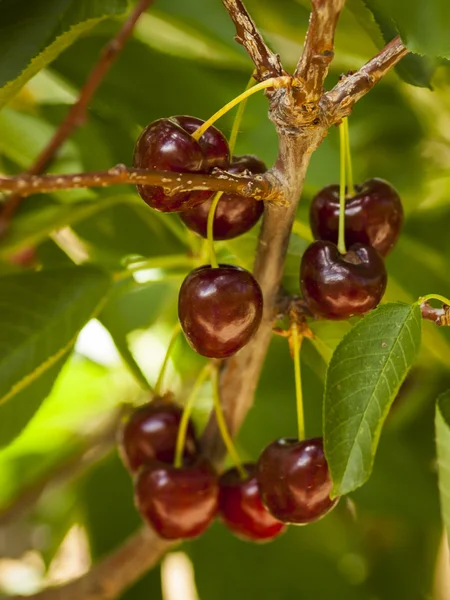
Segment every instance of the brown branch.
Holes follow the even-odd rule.
[[[294,77],[300,80],[303,85],[304,101],[317,103],[322,95],[324,82],[327,75],[329,66],[334,56],[334,36],[339,16],[346,0],[312,0],[312,10],[302,55],[295,70]]]
[[[329,92],[325,95],[326,101],[329,105],[329,112],[332,122],[336,123],[350,114],[354,104],[359,100],[395,66],[408,52],[408,51],[401,40],[398,36],[390,42],[373,58],[357,71],[355,73],[342,77],[338,84]]]
[[[243,45],[253,62],[256,68],[256,79],[261,81],[268,78],[281,76],[286,74],[282,66],[278,55],[275,54],[269,49],[244,5],[241,0],[222,0],[224,5],[235,25],[237,34],[235,40],[242,45]]]
[[[429,302],[423,302],[420,306],[422,318],[434,322],[438,326],[450,326],[450,306],[443,304],[441,308],[435,308],[430,305]]]
[[[85,124],[88,107],[95,93],[131,35],[140,16],[154,0],[140,0],[135,7],[115,37],[104,47],[97,63],[92,70],[80,92],[79,97],[55,132],[52,138],[44,148],[27,171],[27,173],[36,175],[45,171],[54,158],[60,148],[73,132],[77,128]],[[13,216],[19,207],[24,196],[17,193],[10,196],[0,212],[0,236],[5,233]]]
[[[142,169],[128,168],[123,165],[118,165],[106,171],[59,175],[30,175],[26,174],[10,177],[0,177],[0,190],[18,192],[23,196],[76,188],[93,187],[105,187],[128,184],[154,185],[162,187],[167,195],[171,195],[184,191],[202,190],[221,191],[259,199],[276,200],[280,198],[280,193],[276,181],[269,173],[262,176],[242,176],[219,171],[209,175],[194,173],[174,173],[166,171],[153,171]]]

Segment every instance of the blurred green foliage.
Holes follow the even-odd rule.
[[[434,572],[441,530],[434,448],[434,399],[450,384],[450,334],[424,323],[422,351],[387,419],[371,479],[323,521],[305,528],[294,528],[272,544],[257,547],[236,539],[218,522],[199,540],[182,546],[193,562],[201,600],[243,599],[280,600],[322,598],[337,600],[422,600],[432,597]],[[450,295],[448,264],[450,253],[450,71],[437,57],[448,56],[445,45],[450,20],[446,1],[415,4],[350,1],[343,13],[336,37],[336,55],[326,85],[331,86],[345,70],[356,69],[376,53],[388,31],[407,28],[413,51],[430,54],[428,63],[416,62],[402,72],[405,79],[426,87],[413,87],[392,72],[356,106],[349,125],[356,180],[377,176],[387,179],[399,190],[407,216],[401,240],[387,261],[390,282],[385,300],[410,302],[427,293]],[[208,0],[161,0],[144,17],[94,99],[87,124],[73,135],[52,167],[53,173],[105,169],[117,163],[130,164],[135,139],[144,125],[163,116],[189,113],[204,119],[244,89],[253,68],[243,49],[233,41],[234,29],[221,3]],[[7,518],[16,502],[69,461],[83,455],[95,431],[102,428],[123,402],[143,402],[145,379],[154,383],[176,316],[177,289],[188,269],[185,264],[151,270],[145,283],[126,281],[117,285],[99,317],[137,378],[116,361],[89,360],[81,349],[64,365],[54,388],[22,433],[0,452],[0,519]],[[160,215],[144,207],[131,187],[57,193],[27,198],[0,246],[0,275],[21,270],[8,260],[12,254],[33,244],[43,271],[71,264],[50,233],[67,226],[87,251],[90,261],[109,272],[121,273],[130,257],[162,259],[201,252],[201,242],[185,232],[177,215]],[[16,555],[33,546],[50,562],[65,534],[75,521],[86,528],[94,561],[116,546],[140,523],[133,509],[132,486],[113,449],[109,455],[35,502],[9,531],[0,553],[5,554],[13,537]],[[54,131],[107,40],[120,24],[112,20],[103,22],[78,39],[15,95],[0,115],[0,170],[15,174],[26,168]],[[236,441],[243,456],[255,460],[263,446],[278,436],[293,436],[296,432],[293,370],[286,341],[273,339],[253,407]],[[307,0],[248,0],[248,8],[288,69],[295,68],[310,13]],[[332,130],[313,156],[289,249],[284,284],[289,291],[298,292],[298,264],[308,241],[308,203],[317,189],[338,180],[339,151],[337,131]],[[349,328],[349,323],[315,323],[315,342],[305,342],[302,352],[303,386],[308,435],[320,435],[325,370],[333,350]],[[235,153],[255,153],[270,166],[278,153],[275,130],[267,118],[267,102],[262,94],[249,100]],[[202,363],[181,339],[175,350],[167,381],[183,402]],[[239,239],[217,245],[221,257],[251,268],[257,230]],[[157,569],[126,595],[131,600],[162,597]],[[6,404],[23,425],[42,399],[42,390],[27,389],[28,401]],[[5,60],[16,61],[8,81],[22,71],[16,40],[10,40]],[[200,398],[195,418],[199,426],[205,422],[211,403],[207,394]],[[116,0],[91,3],[105,15],[116,14],[123,5]],[[228,135],[233,115],[229,113],[219,125]],[[45,525],[45,544],[32,534]],[[13,2],[0,2],[0,18],[5,8],[12,10]],[[14,428],[14,415],[0,429]],[[45,1],[54,7],[75,3]],[[86,14],[77,17],[79,25],[90,19]],[[429,19],[422,32],[419,17]]]

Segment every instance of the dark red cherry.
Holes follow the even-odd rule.
[[[328,513],[337,504],[338,499],[331,500],[330,495],[332,484],[327,463],[324,455],[322,438],[315,438],[301,441],[286,438],[274,441],[265,448],[260,457],[257,464],[256,476],[262,501],[269,511],[278,519],[286,523],[297,524],[305,524],[318,520]]]
[[[232,239],[250,230],[258,221],[264,210],[264,203],[258,200],[247,198],[234,194],[223,194],[216,208],[213,229],[213,236],[215,240],[223,240]],[[192,209],[182,212],[180,216],[182,220],[188,228],[205,238],[207,237],[207,223],[209,211],[212,203],[212,198]],[[265,164],[256,157],[250,155],[233,157],[231,164],[227,171],[231,173],[239,174],[246,173],[250,175],[264,173],[267,169]]]
[[[248,475],[244,480],[237,469],[233,468],[225,472],[219,479],[220,490],[219,495],[219,516],[232,532],[241,538],[250,541],[261,542],[270,541],[285,531],[286,527],[284,523],[273,517],[267,510],[262,503],[255,475],[256,464],[245,464],[244,467]]]
[[[300,269],[300,285],[303,297],[313,314],[324,318],[337,320],[348,318],[355,314],[364,314],[378,305],[385,291],[387,280],[387,275],[383,259],[373,247],[359,244],[354,244],[344,256],[340,254],[335,244],[327,241],[315,241],[308,247],[302,257]]]
[[[156,398],[155,400],[136,409],[122,427],[119,436],[119,449],[126,467],[132,472],[137,471],[142,465],[154,460],[168,463],[172,463],[174,459],[175,449],[179,426],[182,414],[182,408],[175,404],[162,398]],[[189,421],[184,450],[185,458],[193,458],[198,455],[199,449],[193,426]]]
[[[355,186],[356,195],[346,198],[345,219],[345,242],[350,246],[356,243],[374,246],[382,256],[386,256],[392,249],[398,238],[401,229],[403,218],[403,207],[399,196],[395,189],[387,182],[381,179],[373,178],[360,185]],[[338,238],[339,210],[339,185],[331,185],[321,190],[314,198],[310,207],[310,224],[315,239],[327,240],[337,244]]]
[[[178,309],[179,320],[186,337],[193,349],[203,356],[222,359],[230,356],[246,345],[259,326],[262,317],[263,301],[261,289],[252,275],[244,269],[230,265],[221,265],[216,269],[208,265],[197,268],[188,275],[182,284],[179,294]]]
[[[221,132],[214,127],[208,129],[198,142],[191,135],[204,121],[193,117],[181,116],[160,119],[149,124],[142,132],[136,144],[133,159],[133,166],[144,169],[163,170],[175,172],[193,172],[207,173],[215,167],[226,169],[230,160],[228,145],[226,139]],[[212,192],[185,192],[173,195],[166,195],[162,187],[137,185],[137,189],[139,194],[148,205],[157,210],[164,212],[177,211],[191,207],[211,197]]]
[[[137,508],[147,523],[162,537],[166,539],[184,539],[196,537],[203,533],[212,522],[217,512],[218,506],[218,479],[212,467],[205,461],[179,468],[155,461],[140,470],[135,483],[135,500]]]

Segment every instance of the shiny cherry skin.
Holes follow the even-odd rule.
[[[154,460],[169,463],[173,463],[179,426],[183,412],[181,407],[163,398],[155,398],[153,401],[138,408],[132,413],[121,429],[119,435],[119,449],[124,463],[130,472],[135,472],[143,465]],[[184,457],[193,458],[199,454],[199,448],[192,422],[189,422],[184,449]]]
[[[264,203],[258,200],[247,198],[234,194],[223,194],[218,203],[215,214],[213,229],[213,239],[218,240],[225,240],[232,239],[250,230],[258,221],[264,210]],[[185,211],[180,214],[181,219],[188,228],[207,239],[207,223],[209,211],[212,203],[212,198],[192,209]],[[256,157],[249,155],[233,157],[231,164],[227,171],[231,173],[252,175],[264,173],[267,169],[266,165]]]
[[[207,265],[197,268],[188,275],[180,288],[178,304],[178,313],[181,326],[190,345],[198,353],[206,357],[222,359],[231,356],[246,345],[258,328],[262,317],[263,301],[261,289],[251,273],[239,267],[221,264],[217,269]]]
[[[327,514],[337,504],[338,499],[330,499],[332,484],[326,459],[324,454],[322,438],[316,438],[300,441],[293,439],[282,438],[271,443],[263,451],[257,463],[256,476],[262,501],[272,515],[281,521],[292,524],[305,524],[318,520]]]
[[[219,517],[234,534],[244,540],[258,542],[264,542],[272,540],[285,531],[286,525],[271,515],[262,503],[255,474],[256,464],[243,464],[248,476],[244,480],[237,469],[233,468],[223,473],[219,480]]]
[[[345,255],[340,254],[335,244],[327,241],[315,241],[308,247],[302,257],[300,269],[300,285],[303,297],[309,308],[314,315],[333,320],[346,319],[355,314],[363,314],[375,308],[381,300],[387,284],[387,275],[383,259],[373,247],[356,244],[351,247]]]
[[[133,166],[138,168],[154,170],[163,170],[182,173],[187,172],[209,173],[215,167],[223,169],[228,168],[230,159],[227,140],[219,130],[212,126],[203,135],[198,142],[191,135],[204,121],[195,117],[183,116],[160,119],[149,124],[142,132],[136,143],[133,159]],[[155,210],[166,212],[177,211],[192,207],[201,202],[211,197],[212,192],[185,192],[172,195],[166,195],[162,187],[138,185],[137,190],[144,201]]]
[[[373,246],[382,256],[386,256],[393,248],[399,236],[403,220],[403,207],[397,191],[387,182],[381,179],[376,178],[365,181],[362,185],[355,186],[356,195],[346,198],[345,219],[345,242],[350,246],[356,243],[360,243]],[[337,244],[338,238],[339,214],[339,185],[331,185],[321,190],[313,199],[310,208],[310,225],[315,239],[327,240]]]
[[[155,461],[143,467],[138,473],[135,483],[135,503],[144,520],[163,538],[171,540],[193,538],[202,534],[212,522],[216,515],[218,508],[218,496],[219,488],[217,476],[212,467],[205,461],[198,462],[181,468],[176,468],[172,465]]]

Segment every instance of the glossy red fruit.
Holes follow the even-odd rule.
[[[356,314],[364,314],[377,306],[381,300],[387,284],[387,275],[383,259],[373,247],[359,244],[354,244],[344,256],[340,254],[335,244],[325,241],[316,241],[308,247],[302,257],[300,269],[300,285],[304,300],[313,314],[324,318],[337,320],[344,319]]]
[[[163,462],[172,463],[174,459],[175,449],[179,426],[183,412],[181,407],[162,398],[156,398],[151,402],[136,409],[125,423],[119,434],[119,448],[125,465],[131,472],[135,472],[143,465],[151,461],[156,460]],[[187,458],[193,458],[198,455],[199,449],[193,425],[189,421],[183,455]]]
[[[246,345],[258,328],[262,317],[263,301],[261,289],[251,273],[241,268],[230,265],[221,265],[216,269],[208,265],[197,268],[188,275],[182,284],[179,294],[178,309],[179,320],[186,337],[193,349],[203,356],[222,359],[230,356]]]
[[[136,144],[133,159],[133,166],[141,169],[165,170],[175,172],[209,173],[215,166],[224,169],[228,168],[230,159],[227,140],[219,130],[212,126],[203,135],[198,142],[190,135],[205,121],[194,117],[180,116],[160,119],[149,124],[142,132]],[[137,185],[137,190],[144,201],[154,209],[164,212],[177,211],[192,207],[210,197],[213,192],[185,192],[173,195],[166,195],[162,187]]]
[[[250,230],[258,221],[264,210],[264,203],[258,200],[247,198],[234,194],[223,194],[216,208],[213,229],[213,236],[215,240],[223,240],[232,239]],[[192,209],[183,212],[179,215],[188,228],[207,239],[207,223],[209,211],[212,203],[212,198]],[[236,174],[242,174],[246,172],[251,175],[264,173],[267,169],[266,165],[256,157],[249,155],[233,157],[231,165],[226,171]]]
[[[233,468],[225,472],[219,479],[220,490],[219,495],[219,516],[229,529],[239,537],[245,540],[257,542],[263,542],[272,540],[285,531],[286,525],[271,515],[262,503],[255,474],[256,464],[244,464],[247,476],[244,480],[237,469]]]
[[[398,238],[403,220],[403,207],[397,191],[387,182],[381,179],[373,178],[360,185],[355,186],[356,195],[346,198],[345,219],[345,239],[348,246],[357,243],[374,246],[382,256],[386,256],[393,248]],[[337,244],[338,238],[339,212],[339,185],[331,185],[321,190],[314,198],[310,207],[310,225],[315,239],[327,240]]]
[[[217,476],[211,466],[204,461],[181,468],[155,461],[140,470],[135,483],[135,500],[137,508],[147,523],[162,537],[166,539],[184,539],[196,537],[202,534],[211,523],[217,513],[218,505],[218,493],[219,489]]]
[[[278,519],[286,523],[297,524],[305,524],[318,520],[327,514],[337,504],[338,499],[331,500],[330,495],[332,484],[323,449],[322,437],[301,441],[285,438],[274,441],[266,447],[258,460],[256,474],[261,497],[264,504],[271,513]]]

